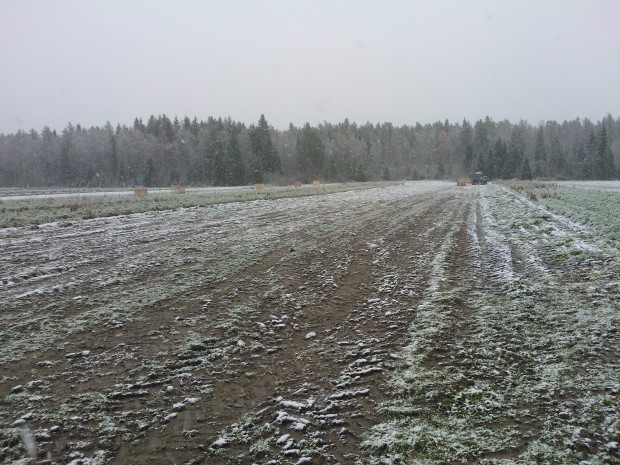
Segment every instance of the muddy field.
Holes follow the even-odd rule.
[[[331,464],[566,463],[619,464],[620,420],[618,348],[620,343],[619,191],[556,185],[468,186],[464,188],[441,182],[412,182],[388,187],[303,198],[255,201],[23,227],[0,229],[0,463],[98,464]]]

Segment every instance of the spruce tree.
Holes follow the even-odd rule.
[[[154,185],[155,179],[155,173],[156,171],[154,162],[152,157],[149,157],[146,164],[145,170],[143,176],[143,185],[146,187],[150,187]]]
[[[474,128],[473,151],[476,160],[474,166],[474,171],[478,171],[482,170],[482,165],[484,160],[485,154],[488,152],[489,144],[490,146],[487,124],[481,120],[478,120],[475,124]]]
[[[70,122],[67,127],[63,130],[61,139],[60,150],[60,181],[62,186],[72,186],[74,181],[74,170],[73,161],[71,155],[72,138],[74,132],[74,128]]]
[[[226,168],[226,183],[229,185],[242,185],[245,181],[245,169],[243,163],[242,156],[238,140],[238,129],[233,126],[230,132],[230,136],[227,153],[228,152]]]
[[[306,181],[313,180],[320,176],[325,162],[325,147],[319,135],[318,130],[311,127],[307,122],[298,137],[297,144],[297,161],[300,172],[304,175]]]
[[[549,158],[550,170],[554,178],[562,178],[566,176],[566,163],[559,136],[557,134],[551,138],[551,153]],[[586,161],[584,164],[580,178],[585,179],[589,179],[591,170],[589,168]]]
[[[212,171],[211,178],[214,185],[219,186],[227,184],[227,169],[228,169],[224,144],[222,141],[222,130],[216,126],[212,126],[208,132],[207,155],[211,162]]]
[[[462,124],[462,128],[458,139],[459,143],[459,147],[458,152],[461,156],[462,161],[464,170],[465,173],[469,173],[471,169],[474,158],[473,150],[472,146],[473,138],[473,129],[470,123],[465,119],[464,119]]]
[[[597,141],[595,167],[596,179],[612,179],[615,175],[615,168],[607,131],[605,124],[601,124],[597,137]]]
[[[537,129],[534,151],[534,176],[538,178],[546,176],[547,172],[546,168],[547,162],[547,154],[545,145],[543,125]]]
[[[487,174],[490,178],[494,178],[501,177],[504,172],[504,165],[506,161],[507,154],[507,150],[505,142],[502,139],[498,138],[495,143],[493,148],[490,153],[487,164]]]
[[[523,132],[521,127],[516,127],[513,131],[508,148],[508,154],[507,161],[504,167],[505,169],[503,174],[505,178],[510,178],[518,176],[525,157],[525,144]]]
[[[531,180],[532,178],[532,174],[530,166],[528,157],[526,155],[523,159],[523,160],[522,164],[520,168],[519,178],[522,180]]]
[[[279,172],[281,169],[280,159],[271,139],[271,130],[263,114],[261,115],[257,126],[253,125],[250,128],[250,138],[253,161],[254,176],[256,182],[263,182],[265,174],[270,173]]]

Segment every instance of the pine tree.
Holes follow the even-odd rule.
[[[490,153],[487,165],[487,173],[489,177],[494,178],[501,177],[504,172],[504,165],[506,161],[507,155],[507,150],[505,142],[502,139],[498,138],[493,148]]]
[[[459,147],[458,152],[460,154],[462,161],[465,174],[470,172],[474,157],[472,145],[473,139],[473,129],[470,123],[465,119],[463,119],[462,128],[458,138],[459,143]]]
[[[142,119],[136,118],[135,118],[133,126],[134,131],[138,131],[145,132],[146,130],[146,128],[142,121]]]
[[[67,127],[63,130],[61,139],[60,150],[60,174],[59,179],[62,186],[69,186],[73,185],[75,176],[73,163],[71,155],[72,138],[73,136],[74,128],[70,122]]]
[[[297,144],[297,159],[298,167],[306,182],[318,178],[322,171],[323,165],[325,161],[325,147],[319,135],[318,130],[311,127],[307,122],[298,137]]]
[[[207,157],[211,163],[211,180],[214,185],[219,186],[227,184],[227,164],[226,155],[227,155],[223,141],[226,136],[222,127],[221,128],[221,123],[211,125],[208,132],[207,153]]]
[[[489,139],[487,124],[481,120],[478,120],[475,124],[474,128],[473,151],[476,161],[475,160],[474,171],[482,170],[481,163],[483,163],[485,155],[488,151],[489,145],[490,144]]]
[[[566,176],[566,163],[563,151],[561,145],[559,135],[555,134],[551,140],[551,153],[549,158],[550,170],[554,178],[562,178]],[[590,179],[590,170],[588,166],[584,164],[580,178],[585,179]]]
[[[155,179],[155,173],[156,171],[154,162],[152,157],[149,157],[146,164],[146,168],[143,175],[143,185],[146,187],[150,187],[154,185]]]
[[[597,145],[595,166],[596,178],[599,179],[610,179],[616,176],[613,158],[609,141],[607,129],[605,124],[601,124],[597,137]]]
[[[238,130],[234,125],[230,133],[230,137],[228,147],[226,178],[226,183],[229,185],[242,185],[245,181],[245,169],[243,163],[242,156],[238,140]]]
[[[144,131],[148,133],[149,134],[156,136],[158,135],[158,123],[156,119],[153,115],[150,115],[150,116],[145,127],[144,126]]]
[[[547,172],[547,154],[545,145],[544,134],[543,126],[540,126],[536,133],[536,137],[534,151],[534,176],[538,178],[546,176]]]
[[[523,161],[519,171],[519,178],[522,180],[531,180],[532,178],[532,174],[530,166],[528,157],[526,155],[523,159]]]
[[[596,167],[596,163],[598,148],[597,140],[595,132],[593,127],[590,129],[585,147],[585,156],[582,162],[582,179],[591,179],[596,178],[597,174]]]
[[[365,165],[362,163],[358,163],[357,166],[354,177],[354,180],[358,182],[364,182],[368,180],[368,176],[367,174]]]
[[[172,121],[164,114],[159,117],[159,135],[163,136],[168,143],[172,141],[174,137],[174,127]]]
[[[386,165],[384,165],[382,169],[382,180],[387,181],[388,181],[391,179],[390,170],[388,166]]]
[[[250,139],[253,158],[253,165],[255,182],[263,182],[265,174],[270,173],[279,172],[281,169],[280,159],[271,139],[271,130],[263,114],[259,118],[258,126],[252,125],[250,128]]]
[[[516,127],[513,131],[508,148],[508,155],[506,163],[505,162],[503,177],[508,178],[519,176],[519,171],[522,166],[525,155],[525,142],[522,127]]]

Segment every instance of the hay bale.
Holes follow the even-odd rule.
[[[457,186],[466,186],[467,184],[467,180],[463,178],[457,180]]]
[[[314,180],[312,183],[313,186],[320,186],[321,184],[322,183],[318,180]]]
[[[265,184],[263,183],[258,183],[255,185],[255,189],[258,190],[260,190],[265,188]]]
[[[171,188],[172,194],[184,194],[186,191],[184,186],[172,186]]]
[[[148,188],[141,187],[139,188],[134,188],[134,195],[139,196],[148,196]]]
[[[295,181],[294,183],[294,187],[297,188],[301,187],[302,185],[302,183],[298,181]]]

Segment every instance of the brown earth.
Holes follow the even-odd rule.
[[[616,247],[497,185],[459,188],[447,183],[407,183],[399,186],[299,199],[254,202],[1,230],[0,285],[0,463],[26,464],[28,443],[39,461],[56,464],[299,464],[381,462],[386,456],[450,463],[509,460],[561,464],[551,455],[534,456],[529,448],[543,437],[561,453],[585,460],[598,454],[604,464],[616,458],[617,430],[611,413],[617,402],[617,310],[620,296]],[[416,449],[416,434],[434,430],[450,440],[426,449]],[[384,434],[375,425],[404,420]],[[453,427],[455,418],[468,422],[468,432]]]
[[[27,424],[37,440],[39,458],[58,463],[144,463],[296,463],[306,456],[316,463],[353,463],[359,453],[360,436],[377,420],[376,405],[386,398],[383,384],[415,316],[415,307],[427,283],[429,265],[453,220],[466,217],[468,195],[442,185],[421,193],[415,190],[384,198],[366,192],[349,199],[302,200],[300,209],[286,207],[285,202],[216,210],[190,209],[184,213],[193,220],[170,228],[170,218],[153,216],[85,222],[32,231],[14,231],[12,264],[3,278],[11,305],[5,309],[1,337],[6,341],[24,340],[12,354],[6,354],[0,391],[3,424],[27,415]],[[19,447],[7,439],[3,459],[18,459]],[[152,286],[161,291],[154,298],[144,292]],[[280,445],[276,441],[286,433],[291,437]]]

